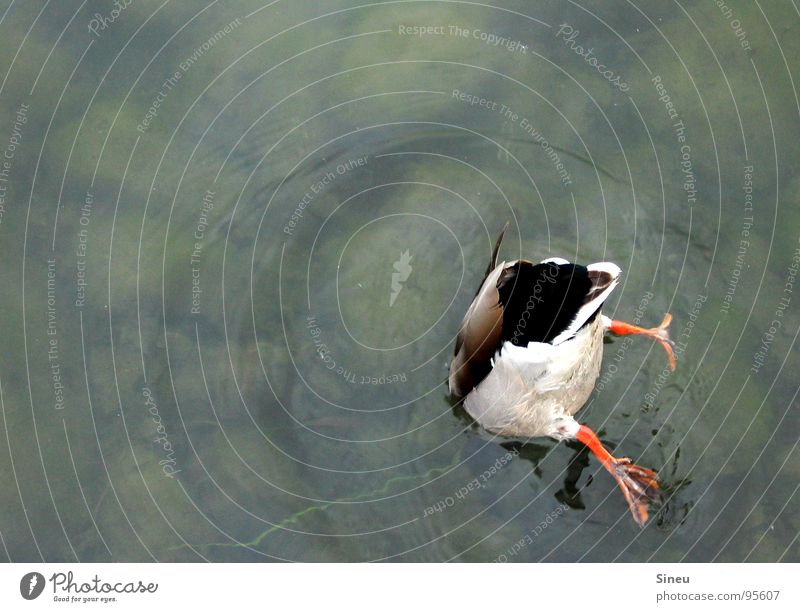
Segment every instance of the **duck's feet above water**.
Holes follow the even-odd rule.
[[[610,465],[603,464],[616,480],[628,504],[633,517],[638,525],[644,526],[648,519],[648,513],[649,503],[658,501],[660,489],[657,480],[657,475],[653,470],[633,464],[628,458],[615,458]]]
[[[660,343],[667,353],[669,362],[670,369],[674,371],[676,368],[676,359],[673,348],[674,344],[670,337],[668,330],[672,317],[671,313],[666,313],[660,325],[652,328],[644,328],[631,324],[622,321],[607,319],[607,329],[613,334],[622,336],[635,334],[640,335],[644,335]]]
[[[575,437],[588,447],[591,452],[595,454],[607,471],[614,477],[623,493],[636,523],[641,526],[645,525],[648,519],[650,502],[658,501],[660,494],[656,471],[633,464],[629,458],[617,458],[611,455],[591,429],[581,424]]]

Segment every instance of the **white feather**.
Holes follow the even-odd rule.
[[[579,332],[573,342],[557,346],[547,343],[529,342],[527,347],[517,346],[508,341],[495,353],[492,369],[486,377],[465,399],[464,407],[481,425],[491,431],[505,431],[518,425],[520,415],[524,413],[525,427],[531,430],[547,432],[539,435],[551,435],[554,430],[552,423],[561,413],[554,412],[552,403],[540,404],[534,399],[545,394],[559,391],[570,378],[580,362],[585,358],[591,338],[590,330],[584,329]]]
[[[617,285],[621,270],[616,264],[609,262],[599,262],[588,265],[587,269],[591,271],[601,271],[610,274],[613,278],[613,280],[606,289],[578,310],[575,317],[566,329],[559,334],[552,340],[552,344],[557,345],[573,337],[576,333],[586,322],[593,313],[602,305],[609,295]]]
[[[570,263],[570,262],[565,259],[558,257],[553,257],[541,261],[540,263],[544,264],[545,263],[554,263],[558,265],[566,265]]]

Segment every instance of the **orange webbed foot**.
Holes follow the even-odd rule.
[[[670,313],[666,313],[662,321],[657,327],[649,328],[644,328],[621,321],[611,320],[608,330],[615,335],[632,335],[630,334],[644,335],[658,342],[663,347],[667,354],[669,366],[672,371],[676,370],[677,361],[674,352],[674,343],[670,337],[668,329],[673,317]]]
[[[617,482],[627,502],[634,520],[638,525],[644,527],[649,517],[649,504],[659,501],[660,489],[655,471],[632,463],[629,458],[614,458],[611,465],[606,467]]]
[[[645,525],[649,517],[649,504],[660,500],[660,489],[655,471],[635,464],[627,457],[618,458],[611,455],[593,431],[585,425],[580,425],[575,437],[588,447],[590,451],[596,455],[605,469],[614,477],[623,493],[634,520],[641,527]]]

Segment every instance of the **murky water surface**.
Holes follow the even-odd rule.
[[[521,2],[243,2],[229,3],[92,2],[0,3],[0,279],[2,283],[0,557],[14,561],[246,561],[265,560],[540,561],[798,561],[798,353],[800,230],[798,167],[800,16],[791,3],[742,2]],[[506,220],[511,223],[502,256],[618,262],[625,274],[604,312],[653,326],[669,310],[680,359],[672,375],[659,348],[642,338],[610,340],[595,394],[579,417],[621,454],[659,470],[666,501],[643,531],[635,527],[615,483],[579,445],[496,439],[449,402],[445,383],[455,332],[483,274],[494,239]]]

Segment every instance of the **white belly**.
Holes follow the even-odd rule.
[[[599,315],[592,323],[579,331],[574,338],[554,346],[546,343],[531,343],[526,347],[518,347],[507,342],[495,357],[493,370],[465,399],[464,404],[467,411],[479,424],[488,430],[504,436],[523,437],[558,436],[555,427],[556,418],[572,415],[582,407],[590,396],[599,373],[602,356],[604,326]]]

